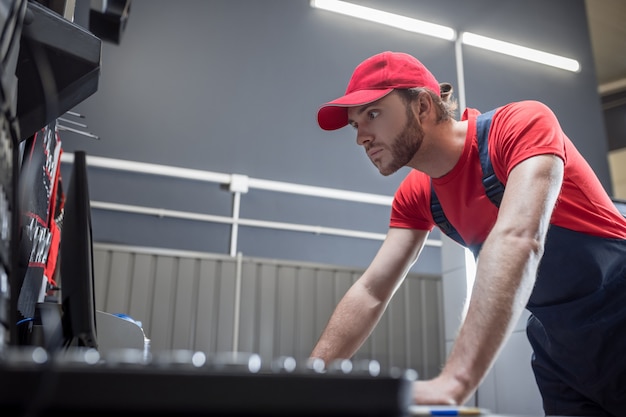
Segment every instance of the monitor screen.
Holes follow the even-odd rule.
[[[64,205],[64,214],[59,255],[60,269],[60,289],[62,305],[62,322],[64,343],[65,347],[74,346],[80,346],[97,348],[96,313],[94,287],[92,233],[90,203],[88,187],[87,169],[85,152],[79,151],[74,153],[74,160],[71,178]]]

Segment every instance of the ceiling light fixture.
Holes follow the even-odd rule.
[[[350,16],[394,27],[407,31],[435,37],[451,41],[457,41],[457,32],[452,28],[399,15],[338,0],[311,0],[310,3],[312,7]],[[576,60],[526,47],[463,31],[460,38],[462,44],[473,46],[558,68],[573,72],[580,72],[580,64]]]
[[[311,6],[317,8],[366,20],[398,28],[407,31],[431,36],[451,41],[456,40],[456,31],[451,28],[407,17],[342,1],[336,0],[311,0]]]
[[[551,66],[573,72],[580,72],[580,64],[576,60],[545,52],[515,44],[498,40],[468,32],[463,32],[461,36],[461,42],[464,44],[489,50],[503,54],[508,55]]]

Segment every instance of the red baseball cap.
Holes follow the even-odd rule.
[[[318,123],[323,130],[335,130],[348,125],[347,107],[364,105],[375,101],[385,96],[395,89],[404,89],[418,87],[425,87],[440,95],[439,83],[428,69],[418,60],[412,56],[404,53],[386,51],[368,58],[356,67],[349,82],[345,95],[322,105],[318,112]]]

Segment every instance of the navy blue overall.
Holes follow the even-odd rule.
[[[544,255],[539,266],[535,287],[526,308],[532,313],[527,324],[527,335],[533,349],[532,366],[543,400],[544,411],[548,415],[626,417],[626,240],[595,237],[552,225],[547,232]],[[477,116],[478,149],[483,171],[483,185],[492,202],[499,207],[504,187],[494,175],[488,153],[487,136],[494,111]],[[441,231],[464,246],[469,247],[477,258],[481,245],[467,246],[445,216],[433,189],[431,187],[431,212]]]

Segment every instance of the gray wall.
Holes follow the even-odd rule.
[[[329,133],[321,131],[314,120],[318,105],[341,94],[355,65],[368,56],[384,50],[404,51],[418,56],[441,80],[457,84],[453,43],[312,9],[307,0],[187,0],[183,1],[133,0],[128,24],[120,45],[103,44],[99,91],[74,109],[84,115],[90,131],[102,137],[97,141],[63,131],[62,138],[65,151],[84,150],[90,155],[247,175],[251,177],[373,193],[391,195],[406,172],[382,178],[355,144],[351,128]],[[596,84],[583,0],[505,2],[494,0],[455,1],[379,0],[358,3],[518,43],[578,59],[583,71],[571,73],[468,47],[463,47],[467,104],[483,111],[512,100],[535,99],[548,103],[558,115],[566,132],[589,160],[607,189],[611,188],[606,157],[607,147]],[[231,195],[217,187],[192,182],[90,170],[91,199],[216,214],[230,213]],[[93,210],[94,236],[98,241],[225,253],[228,248],[228,227]],[[388,207],[365,207],[323,199],[297,198],[280,194],[251,192],[242,198],[242,216],[379,232],[387,230]],[[246,255],[366,267],[380,242],[244,228],[240,232],[240,250]],[[414,267],[417,272],[440,273],[440,252],[430,247]]]

